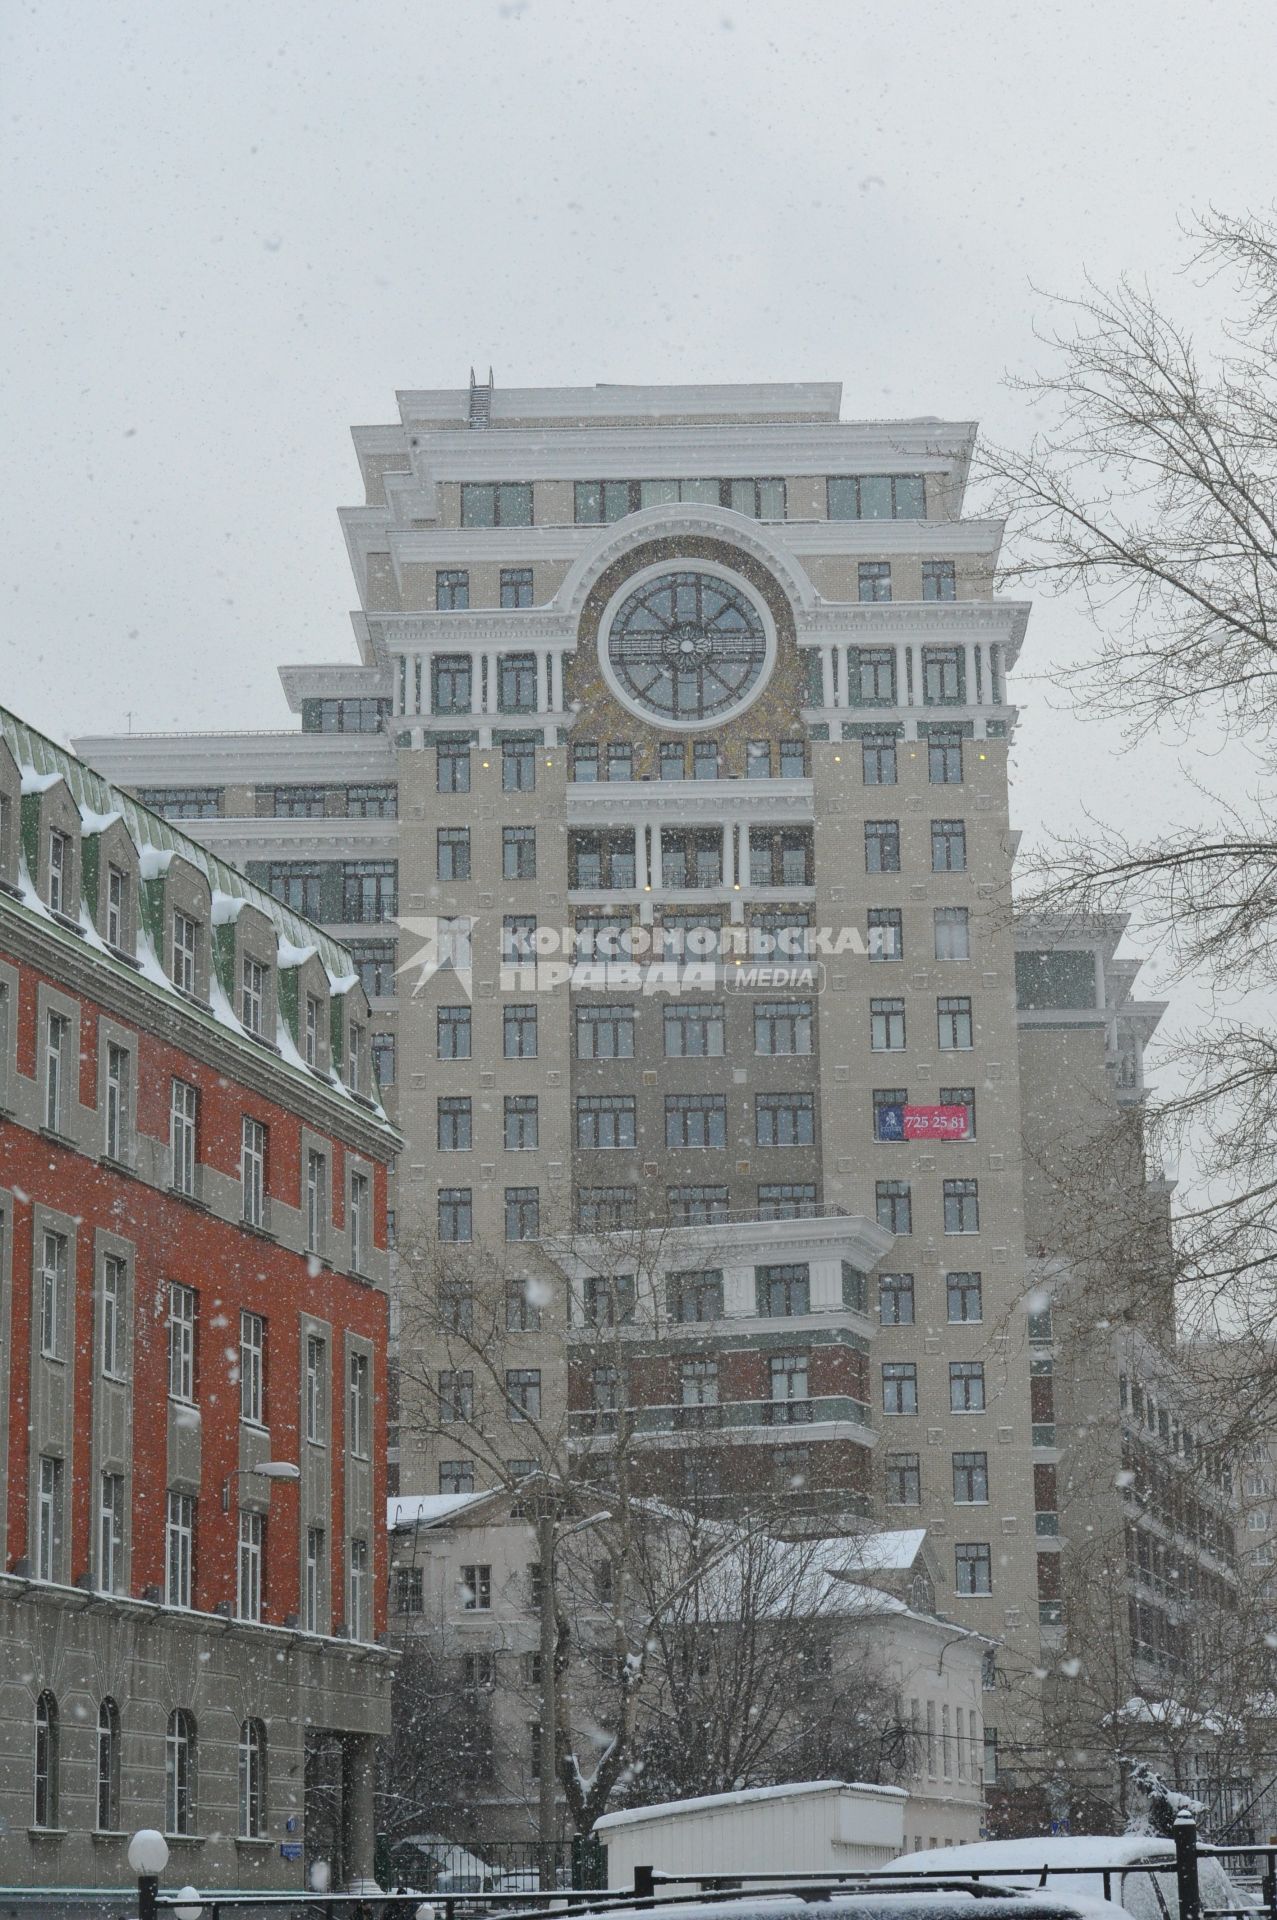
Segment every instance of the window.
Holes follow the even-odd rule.
[[[504,1148],[509,1151],[534,1150],[538,1147],[539,1123],[538,1095],[505,1095],[504,1100]]]
[[[348,786],[346,790],[347,814],[351,817],[382,818],[396,818],[398,811],[398,791],[394,784],[359,784]]]
[[[401,1614],[420,1615],[424,1610],[423,1571],[421,1567],[400,1567],[394,1569],[395,1611]]]
[[[505,1237],[508,1242],[534,1240],[539,1237],[539,1188],[521,1187],[506,1187],[504,1197],[505,1219]]]
[[[365,1642],[370,1636],[370,1598],[368,1541],[357,1536],[348,1542],[348,1598],[347,1623],[352,1639]]]
[[[679,1185],[666,1188],[667,1211],[671,1221],[683,1225],[702,1225],[725,1221],[729,1211],[729,1189],[721,1185]]]
[[[950,1396],[950,1410],[954,1412],[985,1412],[985,1382],[983,1361],[950,1361],[949,1366]]]
[[[631,780],[634,776],[633,760],[634,752],[632,742],[609,742],[606,751],[606,774],[609,782],[622,782]]]
[[[474,1491],[474,1465],[471,1459],[441,1461],[438,1470],[438,1489],[440,1493],[468,1493]]]
[[[371,733],[379,731],[383,720],[390,714],[391,703],[387,698],[317,698],[304,700],[302,707],[302,731],[330,733]]]
[[[895,1234],[906,1234],[912,1232],[911,1211],[911,1191],[909,1183],[900,1181],[877,1181],[875,1193],[876,1217],[878,1225]]]
[[[505,1374],[506,1396],[512,1420],[540,1419],[541,1411],[541,1375],[539,1369],[507,1369]]]
[[[66,1235],[46,1229],[42,1237],[42,1253],[39,1273],[40,1295],[40,1351],[45,1357],[59,1359],[63,1357],[66,1334],[68,1275],[68,1241]]]
[[[867,951],[871,962],[893,962],[903,960],[903,923],[901,910],[896,908],[869,908],[867,924],[868,928]]]
[[[138,795],[141,804],[171,819],[217,818],[221,812],[223,788],[208,787],[179,789],[139,788]]]
[[[979,1272],[949,1272],[946,1277],[948,1319],[950,1323],[977,1323],[982,1321],[982,1278]]]
[[[965,1110],[965,1132],[962,1137],[973,1140],[976,1136],[976,1118],[975,1091],[973,1087],[953,1087],[941,1086],[939,1090],[939,1104],[943,1106],[960,1107]]]
[[[716,1269],[673,1273],[668,1280],[668,1308],[671,1319],[681,1323],[704,1323],[722,1318],[724,1309],[723,1274]]]
[[[756,1095],[755,1101],[756,1144],[775,1146],[809,1145],[814,1143],[814,1096],[810,1093],[795,1092]]]
[[[894,1362],[882,1364],[883,1414],[898,1415],[916,1415],[918,1410],[917,1370],[915,1363]]]
[[[979,1231],[979,1215],[978,1182],[973,1179],[950,1179],[943,1182],[944,1228],[945,1233],[974,1233]]]
[[[500,572],[500,606],[504,609],[519,609],[532,607],[533,601],[533,570],[529,568],[503,568]]]
[[[267,971],[261,962],[249,956],[245,956],[242,963],[241,986],[241,1018],[243,1026],[250,1032],[260,1037],[264,1036]]]
[[[172,1281],[169,1286],[168,1346],[169,1397],[184,1402],[192,1402],[194,1395],[196,1293],[193,1289]]]
[[[34,1726],[33,1825],[39,1829],[57,1830],[59,1822],[59,1737],[60,1731],[59,1712],[55,1696],[46,1690],[39,1695],[35,1705]]]
[[[36,1579],[49,1582],[59,1582],[63,1580],[64,1501],[64,1463],[60,1457],[44,1455],[39,1458],[38,1467],[36,1514]]]
[[[858,475],[829,477],[826,482],[828,519],[861,519],[926,518],[925,483],[922,475]]]
[[[724,1094],[698,1093],[665,1095],[665,1141],[667,1147],[713,1148],[726,1146],[726,1100]]]
[[[127,1268],[124,1259],[108,1255],[104,1257],[100,1309],[100,1361],[102,1374],[110,1378],[124,1378],[126,1362]]]
[[[895,998],[871,999],[870,1006],[871,1049],[875,1051],[887,1051],[904,1050],[906,1043],[905,1004],[903,999]]]
[[[599,749],[597,743],[587,743],[572,746],[571,777],[574,782],[595,783],[599,780]]]
[[[763,1266],[756,1269],[756,1303],[759,1316],[770,1318],[804,1315],[810,1312],[810,1272],[806,1262]]]
[[[364,1086],[365,1030],[361,1025],[352,1022],[348,1028],[347,1073],[346,1077],[351,1089],[356,1092],[362,1091]]]
[[[527,792],[535,789],[536,750],[534,742],[527,740],[507,740],[502,743],[502,790],[506,792]]]
[[[473,1236],[472,1190],[468,1188],[449,1188],[440,1188],[438,1195],[438,1235],[441,1240],[453,1242],[470,1242]]]
[[[804,1421],[810,1418],[808,1355],[803,1354],[771,1355],[769,1366],[771,1406],[766,1410],[773,1421]]]
[[[540,1288],[534,1293],[533,1285],[527,1278],[519,1277],[506,1282],[505,1298],[505,1323],[507,1332],[525,1332],[538,1331],[541,1325]]]
[[[258,1314],[241,1310],[240,1321],[240,1420],[259,1425],[264,1424],[264,1366],[265,1320]]]
[[[128,933],[128,876],[120,869],[112,865],[107,868],[106,937],[108,944],[117,949],[123,948]]]
[[[812,1051],[813,1027],[813,1009],[810,1001],[762,1002],[756,1005],[754,1013],[754,1046],[756,1054],[770,1056],[810,1055]]]
[[[901,872],[899,822],[892,820],[865,821],[864,834],[866,872]]]
[[[438,1007],[436,1019],[437,1041],[437,1054],[440,1059],[469,1059],[471,1055],[472,1010],[469,1005]]]
[[[327,1343],[323,1338],[309,1333],[306,1338],[304,1388],[304,1437],[309,1444],[326,1445],[327,1429]]]
[[[469,575],[466,569],[437,569],[435,578],[436,600],[436,610],[466,610],[469,606]]]
[[[576,1011],[576,1059],[581,1060],[634,1060],[634,1007],[602,1003],[601,1006],[577,1006]]]
[[[915,1453],[891,1453],[886,1456],[886,1496],[888,1505],[917,1506],[921,1504],[920,1483],[920,1456]]]
[[[265,1517],[260,1513],[243,1510],[239,1513],[237,1571],[236,1616],[241,1619],[256,1622],[262,1619],[263,1567],[265,1536]]]
[[[943,560],[927,560],[922,563],[922,596],[924,601],[952,601],[956,599],[955,562]]]
[[[324,868],[321,864],[286,861],[269,863],[266,877],[268,889],[275,898],[293,910],[313,918],[318,917],[321,911]]]
[[[970,958],[969,910],[964,907],[938,907],[933,910],[935,955],[936,959],[965,960]]]
[[[321,1255],[324,1249],[327,1212],[326,1200],[327,1190],[327,1168],[325,1155],[311,1149],[307,1154],[305,1244],[308,1253]]]
[[[582,1187],[578,1192],[577,1203],[578,1227],[585,1231],[619,1231],[631,1228],[636,1224],[637,1210],[636,1190],[631,1186]]]
[[[506,1006],[503,1010],[503,1050],[505,1058],[534,1058],[537,1054],[537,1009],[535,1005],[522,1005]]]
[[[530,652],[500,656],[498,663],[498,710],[503,713],[517,713],[536,712],[538,705],[538,665],[536,656]]]
[[[441,1425],[471,1421],[474,1416],[474,1382],[473,1371],[469,1369],[439,1371],[437,1386],[438,1414]]]
[[[437,1101],[437,1146],[440,1151],[470,1150],[472,1144],[472,1104],[470,1096],[440,1096]]]
[[[956,1591],[962,1595],[983,1595],[991,1593],[991,1549],[987,1543],[957,1543],[955,1547]]]
[[[590,1095],[576,1097],[576,1130],[578,1147],[606,1149],[633,1148],[636,1143],[636,1101],[633,1095]]]
[[[436,787],[439,794],[468,793],[471,789],[470,747],[467,742],[458,740],[440,742],[436,750]],[[468,694],[464,711],[468,710]]]
[[[954,1502],[961,1504],[985,1504],[989,1500],[987,1453],[982,1451],[954,1452],[952,1459]]]
[[[923,646],[922,653],[923,701],[928,706],[961,704],[965,697],[965,680],[963,650],[959,647]]]
[[[758,1187],[758,1219],[763,1220],[782,1220],[814,1217],[817,1209],[817,1189],[815,1183],[786,1182],[782,1183],[760,1183]]]
[[[370,1058],[378,1089],[385,1089],[394,1085],[396,1076],[396,1035],[389,1032],[378,1032],[371,1035]]]
[[[326,788],[318,785],[294,785],[274,787],[272,811],[275,817],[323,817],[326,810]]]
[[[879,1321],[884,1326],[914,1325],[915,1321],[915,1299],[914,1276],[910,1273],[884,1273],[879,1275]]]
[[[718,1402],[718,1366],[716,1361],[711,1359],[689,1359],[680,1364],[680,1402],[683,1407],[717,1406]]]
[[[397,865],[395,861],[358,860],[342,863],[342,921],[349,924],[362,924],[394,919],[397,912]]]
[[[67,836],[56,830],[50,832],[49,875],[49,907],[56,912],[67,912],[70,898],[71,854]]]
[[[196,992],[198,940],[198,924],[190,917],[176,909],[172,917],[171,977],[179,990],[192,995]]]
[[[965,871],[967,862],[965,822],[959,820],[933,820],[931,824],[932,872]]]
[[[178,1708],[170,1712],[166,1732],[165,1831],[171,1835],[186,1835],[194,1832],[196,1773],[196,1732],[194,1718],[188,1711]]]
[[[190,1608],[193,1603],[193,1576],[195,1525],[195,1500],[191,1494],[168,1490],[166,1506],[165,1566],[165,1595],[168,1606]]]
[[[366,1352],[351,1352],[348,1357],[347,1446],[352,1456],[362,1459],[369,1458],[371,1449],[372,1401],[371,1358]]]
[[[635,1315],[635,1277],[631,1275],[587,1276],[584,1286],[584,1311],[587,1324],[594,1327],[610,1327],[616,1325],[633,1325]]]
[[[861,603],[879,603],[888,602],[892,599],[891,568],[889,562],[860,562],[858,568],[858,598]]]
[[[850,704],[860,706],[895,706],[897,699],[897,668],[895,648],[854,647],[849,650],[848,663]]]
[[[973,1045],[971,1001],[969,997],[941,996],[937,1000],[938,1045],[943,1050],[969,1050]]]
[[[536,877],[536,830],[534,826],[507,826],[502,829],[503,878],[508,880],[531,879]],[[530,950],[523,957],[532,959],[533,955]]]
[[[463,483],[461,490],[461,523],[463,527],[528,526],[533,525],[533,489],[530,483],[501,482],[497,483]]]
[[[51,1012],[47,1017],[45,1059],[45,1102],[44,1123],[47,1130],[56,1133],[63,1133],[65,1124],[65,1096],[64,1073],[70,1024],[68,1018]]]
[[[692,1002],[668,1004],[663,1015],[665,1057],[721,1057],[724,1052],[724,1007],[720,1004]]]
[[[771,748],[769,740],[752,740],[746,742],[745,757],[745,773],[747,778],[769,778],[771,773]]]
[[[961,784],[963,779],[962,752],[962,738],[960,734],[932,731],[928,737],[928,765],[929,779],[932,784]]]
[[[267,1832],[266,1743],[265,1729],[259,1720],[251,1718],[243,1722],[240,1731],[239,1756],[239,1831],[242,1838],[261,1839]]]
[[[862,780],[864,785],[897,785],[897,744],[895,736],[886,734],[863,735],[861,741],[862,765]]]
[[[120,1829],[120,1725],[118,1709],[114,1701],[108,1698],[101,1703],[98,1714],[96,1762],[96,1830],[101,1833],[114,1833]]]
[[[619,519],[631,511],[631,482],[622,481],[576,481],[574,489],[574,517],[577,524],[606,524]]]
[[[591,1377],[592,1404],[597,1413],[613,1414],[619,1411],[623,1403],[620,1372],[615,1366],[601,1366],[593,1369]]]
[[[242,1199],[242,1217],[246,1224],[264,1229],[266,1220],[266,1175],[267,1129],[261,1122],[245,1116],[242,1123],[241,1164]]]
[[[437,879],[442,880],[468,880],[471,876],[470,832],[467,827],[437,828]]]

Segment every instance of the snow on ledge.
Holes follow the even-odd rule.
[[[793,1797],[809,1797],[819,1794],[852,1794],[873,1799],[908,1799],[907,1790],[898,1787],[831,1780],[799,1782],[659,1803],[603,1815],[594,1823],[595,1834],[675,1816],[708,1813],[730,1807],[748,1807],[763,1802]]]
[[[43,793],[64,779],[64,775],[59,771],[40,772],[33,765],[27,764],[20,767],[20,792],[23,796]]]

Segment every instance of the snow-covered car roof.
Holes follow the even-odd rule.
[[[814,1898],[814,1888],[788,1893],[761,1889],[757,1895],[733,1895],[720,1901],[709,1898],[667,1903],[659,1898],[655,1911],[660,1920],[798,1920],[809,1913],[821,1920],[906,1920],[1127,1920],[1121,1908],[1114,1904],[1066,1892],[1021,1892],[1011,1888],[980,1888],[973,1885],[969,1890],[959,1887],[867,1888],[853,1892],[832,1889],[826,1897]],[[594,1915],[578,1915],[576,1920],[595,1920]],[[607,1913],[600,1913],[596,1920],[609,1920]],[[813,1884],[820,1884],[820,1874],[813,1875]]]
[[[1124,1834],[1117,1836],[1047,1835],[966,1843],[942,1849],[930,1849],[905,1855],[892,1862],[891,1872],[942,1870],[956,1872],[995,1872],[1039,1870],[1045,1865],[1060,1867],[1113,1867],[1175,1859],[1172,1841],[1155,1835]]]

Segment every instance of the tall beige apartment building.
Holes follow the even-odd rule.
[[[462,1492],[532,1462],[534,1432],[552,1421],[586,1454],[632,1405],[654,1488],[724,1494],[778,1486],[802,1504],[926,1527],[951,1586],[941,1610],[999,1643],[998,1662],[1024,1676],[1040,1665],[1041,1497],[1061,1436],[1036,1412],[1044,1354],[1024,1302],[1043,1265],[1027,1263],[1007,766],[1013,673],[1029,610],[992,589],[1001,526],[962,511],[975,426],[941,419],[843,420],[838,384],[500,390],[401,392],[397,423],[354,430],[366,499],[341,515],[357,589],[357,661],[283,668],[295,731],[93,738],[81,751],[351,947],[372,1003],[382,1090],[406,1140],[394,1197],[401,1247],[445,1249],[453,1286],[496,1272],[510,1297],[483,1360],[406,1349],[397,1482],[403,1493]],[[1009,1688],[988,1696],[989,1762],[1034,1739]],[[1119,1026],[1092,974],[1099,1079],[1113,1094]],[[600,1331],[624,1359],[600,1364]]]

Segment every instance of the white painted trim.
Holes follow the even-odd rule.
[[[701,732],[727,724],[761,697],[773,673],[777,656],[776,624],[764,599],[745,577],[715,562],[690,558],[684,562],[664,559],[642,568],[627,577],[608,602],[599,621],[596,658],[600,674],[617,700],[629,711],[649,725],[654,724],[677,733]],[[723,582],[744,597],[756,613],[764,633],[765,651],[761,670],[744,691],[727,706],[689,718],[677,718],[644,705],[621,681],[609,655],[611,628],[624,605],[643,587],[675,571],[692,571]]]

